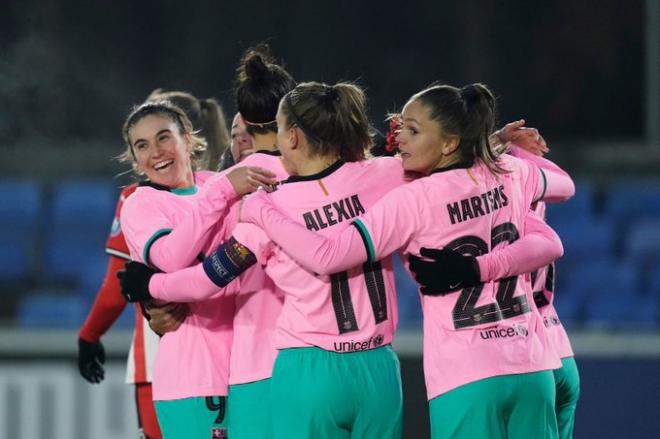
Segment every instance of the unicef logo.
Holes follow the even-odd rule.
[[[380,334],[373,338],[373,342],[374,346],[379,346],[383,344],[384,340],[384,336]]]

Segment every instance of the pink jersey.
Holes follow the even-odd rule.
[[[232,351],[229,383],[233,385],[247,383],[266,379],[271,377],[274,362],[277,355],[277,350],[275,346],[275,335],[276,323],[282,308],[284,296],[275,286],[271,279],[265,276],[261,267],[252,267],[262,276],[262,280],[258,287],[252,287],[248,285],[241,286],[241,293],[235,296],[236,311],[233,322],[234,326],[234,336]]]
[[[142,313],[139,304],[135,304],[135,326],[127,360],[126,382],[133,384],[152,382],[153,365],[158,346],[159,337],[150,327]],[[136,190],[138,184],[132,184],[122,190],[115,213],[110,236],[106,243],[106,253],[126,260],[130,260],[129,250],[120,225],[120,215],[123,205],[128,197]]]
[[[572,197],[575,193],[575,186],[573,181],[569,174],[554,163],[549,160],[526,151],[514,144],[510,144],[510,146],[508,154],[534,164],[538,166],[542,171],[542,177],[545,189],[543,191],[542,196],[538,197],[546,202],[553,203],[563,202]]]
[[[221,228],[222,224],[218,222],[226,213],[229,202],[238,198],[235,190],[225,175],[206,171],[194,172],[196,187],[170,190],[164,187],[150,183],[143,183],[126,202],[121,212],[121,223],[133,260],[138,260],[166,272],[174,271],[192,264]],[[162,206],[169,204],[172,199],[187,200],[179,208],[165,212]],[[139,259],[135,258],[139,251]]]
[[[276,344],[278,349],[314,346],[327,350],[342,353],[373,349],[391,342],[398,320],[392,264],[390,257],[328,276],[319,276],[302,268],[285,253],[275,246],[260,229],[250,224],[240,223],[234,231],[233,236],[255,253],[259,262],[265,265],[265,272],[285,294],[284,305],[277,323]],[[368,211],[386,192],[403,183],[403,172],[399,160],[390,158],[379,159],[350,163],[339,162],[319,174],[303,177],[292,177],[270,196],[277,205],[291,215],[293,220],[323,235],[330,236],[337,234],[349,226],[352,220]],[[306,245],[303,239],[298,245]]]
[[[234,327],[229,384],[241,384],[270,378],[277,351],[274,343],[276,322],[282,308],[283,295],[266,275],[261,267],[255,266],[241,276],[240,294],[234,295],[236,310],[233,322]],[[257,152],[245,158],[238,166],[257,166],[265,168],[275,173],[275,178],[279,181],[286,179],[288,175],[282,164],[279,153]],[[217,236],[213,243],[214,248],[219,244],[229,238],[238,221],[240,203],[236,202],[231,206],[223,227],[223,233]]]
[[[153,297],[166,301],[181,302],[197,302],[233,294],[236,309],[233,322],[234,331],[230,364],[229,384],[240,384],[270,378],[277,351],[273,343],[275,323],[282,307],[283,295],[277,292],[271,280],[267,278],[261,267],[257,266],[253,267],[225,288],[220,289],[207,278],[200,264],[190,268],[167,274],[163,273],[154,275],[150,283],[150,291]],[[259,166],[275,172],[277,181],[288,177],[277,154],[270,154],[258,152],[249,156],[237,166]],[[221,229],[212,239],[211,248],[215,247],[229,238],[238,220],[240,202],[232,202]]]
[[[189,304],[190,313],[177,331],[167,333],[161,337],[155,360],[152,380],[154,400],[169,400],[191,397],[227,394],[234,302],[233,298],[221,297],[211,300]],[[168,264],[183,264],[190,265],[196,262],[195,256],[198,252],[207,253],[212,250],[210,237],[220,233],[222,224],[216,221],[225,213],[221,209],[213,210],[203,205],[209,200],[222,194],[228,198],[234,197],[233,188],[222,182],[221,178],[205,172],[195,172],[196,187],[190,189],[170,191],[166,189],[147,186],[140,187],[127,200],[121,212],[121,222],[132,259],[143,263],[155,254],[149,250],[155,241],[164,240],[180,230],[177,226],[184,224],[194,236],[189,235],[188,247],[194,245],[196,250],[178,253],[174,241],[163,242],[159,252],[172,255],[172,260],[162,260]],[[204,189],[208,185],[214,185],[214,193],[210,194]],[[181,255],[185,255],[189,260],[185,260]],[[162,269],[159,258],[158,267]],[[215,214],[215,221],[210,221]]]
[[[401,248],[406,253],[418,255],[420,247],[453,248],[463,253],[478,256],[509,245],[524,234],[530,204],[543,194],[546,188],[538,168],[534,165],[510,156],[501,158],[502,166],[512,172],[494,176],[480,161],[469,169],[453,167],[397,188],[387,195],[362,218],[355,220],[355,228],[337,236],[334,243],[299,230],[297,234],[307,247],[285,246],[292,255],[309,267],[320,272],[330,272],[360,263],[368,256],[369,260],[376,260]],[[534,309],[530,282],[518,282],[516,275],[498,282],[490,282],[446,296],[422,296],[424,315],[424,360],[428,397],[432,398],[464,384],[494,376],[537,371],[560,367],[560,362],[553,349],[549,348],[541,317]],[[267,229],[271,235],[276,222],[282,231],[288,228],[281,219],[265,221],[271,223]],[[268,218],[276,218],[272,211]]]
[[[572,357],[574,354],[569,338],[559,318],[553,303],[554,301],[554,275],[555,265],[553,264],[543,267],[532,273],[532,280],[534,300],[539,311],[543,318],[543,322],[547,330],[549,342],[554,347],[560,358]],[[546,204],[540,201],[534,210],[539,217],[545,217]]]
[[[116,271],[121,265],[111,261],[103,284],[98,293],[88,317],[80,331],[81,338],[90,341],[99,340],[117,320],[126,306],[126,302],[120,293]],[[153,363],[158,344],[158,335],[153,332],[142,314],[139,304],[135,304],[135,325],[127,362],[126,383],[135,384],[151,383]],[[119,219],[121,210],[124,202],[137,189],[137,182],[122,189],[116,208],[111,230],[106,242],[106,253],[111,256],[125,261],[130,259],[129,250],[122,232]]]

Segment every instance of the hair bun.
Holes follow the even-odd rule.
[[[270,64],[268,56],[260,51],[252,50],[246,54],[241,64],[239,79],[243,82],[248,82],[261,83],[266,81],[270,73],[269,64]]]
[[[459,92],[461,96],[461,97],[464,101],[468,101],[472,100],[476,97],[478,96],[479,92],[475,84],[468,84],[460,89]]]

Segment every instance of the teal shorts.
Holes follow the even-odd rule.
[[[556,385],[556,413],[560,439],[571,439],[573,436],[575,417],[575,413],[580,391],[580,379],[578,369],[574,357],[562,358],[562,367],[553,371]]]
[[[270,393],[271,379],[262,380],[243,384],[231,385],[229,388],[229,399],[228,412],[230,421],[228,430],[230,438],[235,439],[271,439],[274,437],[272,433],[270,402]]]
[[[275,362],[271,384],[271,405],[274,437],[292,439],[347,439],[351,438],[378,439],[400,438],[402,433],[402,413],[403,407],[399,360],[389,345],[374,349],[349,353],[330,352],[316,347],[284,349],[280,351]]]
[[[554,439],[558,438],[555,410],[555,384],[552,370],[531,373],[499,376],[484,379],[466,384],[434,398],[430,402],[431,438],[436,439],[446,438],[469,439],[479,438],[498,439]]]
[[[208,439],[212,438],[227,439],[227,432],[228,416],[226,416],[227,396],[214,396],[212,397],[195,397],[173,400],[163,400],[154,402],[159,425],[164,439]]]

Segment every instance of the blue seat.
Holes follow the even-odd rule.
[[[548,222],[559,235],[562,241],[564,248],[564,259],[569,260],[592,258],[596,256],[604,255],[608,256],[613,254],[615,249],[615,223],[605,217],[601,219],[565,219],[561,221]]]
[[[611,295],[595,298],[586,308],[586,313],[587,325],[598,327],[621,328],[648,329],[652,329],[660,325],[659,317],[658,302],[655,298],[649,297],[643,297],[627,292],[621,294],[617,295]]]
[[[79,272],[85,274],[78,278],[76,285],[76,289],[82,297],[88,298],[89,300],[93,300],[102,284],[106,272],[109,259],[108,255],[102,252],[102,248],[94,248],[83,261],[79,261],[77,268]]]
[[[628,261],[620,261],[604,256],[577,261],[568,269],[564,270],[563,265],[559,266],[561,270],[557,278],[557,287],[560,293],[565,289],[575,296],[590,300],[605,296],[626,294],[630,295],[638,293],[639,281],[639,272],[638,267]]]
[[[584,319],[583,306],[583,302],[579,296],[572,295],[570,290],[562,290],[559,295],[555,294],[553,304],[557,312],[559,318],[566,327],[579,325]]]
[[[650,296],[654,297],[658,300],[660,300],[660,266],[653,266],[647,271],[642,283],[641,288],[642,293],[644,293]]]
[[[3,223],[10,223],[15,224],[20,227],[23,226],[36,224],[40,216],[42,207],[41,188],[37,182],[32,180],[15,178],[4,178],[0,180],[0,199],[2,199],[2,203],[0,203],[0,220]]]
[[[630,258],[634,262],[643,266],[656,263],[660,258],[660,218],[656,219],[643,219],[630,225],[628,235],[625,241],[626,249],[626,256]]]
[[[52,201],[51,218],[54,224],[79,223],[100,223],[109,225],[113,217],[119,191],[111,181],[96,179],[72,179],[59,184],[54,188]]]
[[[654,182],[628,182],[626,183],[619,183],[609,188],[607,192],[605,207],[605,213],[617,221],[621,226],[628,221],[649,217],[655,217],[660,218],[660,183]]]
[[[84,320],[88,306],[88,304],[84,299],[66,292],[49,290],[39,290],[24,296],[18,305],[16,315],[16,320],[19,327],[24,328],[79,328],[82,324]]]
[[[37,238],[34,233],[29,233],[20,230],[8,229],[4,227],[0,229],[0,247],[2,250],[0,253],[0,282],[17,282],[25,280],[31,276],[34,272],[33,260],[36,254],[36,250]]]
[[[134,328],[135,324],[135,306],[130,304],[125,308],[125,309],[118,319],[113,325],[112,328],[117,329],[130,329]]]
[[[632,311],[632,306],[640,299],[639,288],[639,272],[638,267],[628,261],[618,261],[608,258],[600,258],[595,260],[587,260],[575,267],[567,278],[565,287],[566,293],[576,297],[581,303],[581,309],[584,314],[585,323],[593,325],[602,325],[611,324],[615,326],[622,322],[630,320],[629,316]],[[641,323],[647,324],[655,318],[653,313],[648,312],[639,318]]]
[[[34,268],[33,260],[35,256],[39,239],[39,227],[42,214],[42,205],[41,188],[39,184],[31,180],[12,178],[5,178],[0,181],[0,229],[0,247],[2,251],[0,255],[0,281],[21,281],[33,274]]]
[[[562,321],[569,326],[580,322],[582,318],[581,305],[581,294],[576,294],[570,291],[570,282],[566,282],[567,277],[569,280],[572,272],[565,267],[565,260],[561,259],[555,262],[553,288],[554,292],[553,303],[559,317]]]
[[[595,207],[595,189],[591,183],[584,181],[575,181],[576,189],[576,193],[571,199],[563,203],[546,203],[546,216],[549,223],[580,219],[585,220],[592,218]]]
[[[88,276],[87,270],[88,266],[87,259],[92,257],[96,260],[104,254],[104,244],[107,231],[107,227],[90,227],[60,226],[57,231],[48,238],[44,256],[44,268],[47,278],[78,283],[82,277]]]
[[[403,328],[420,327],[422,320],[422,315],[421,306],[418,289],[418,286],[404,267],[398,253],[393,256],[395,277],[399,314],[399,326]]]
[[[116,203],[117,191],[110,181],[90,179],[88,180],[72,180],[64,182],[57,186],[53,193],[50,227],[47,232],[44,256],[44,271],[49,278],[78,282],[83,277],[88,275],[86,269],[86,260],[103,254],[105,241],[110,228]]]

